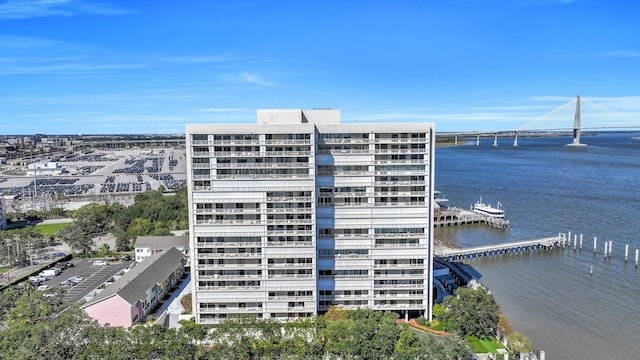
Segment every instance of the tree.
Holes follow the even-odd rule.
[[[338,357],[372,359],[385,359],[391,357],[400,334],[401,328],[395,321],[399,315],[391,312],[383,312],[366,309],[347,310],[347,319],[328,322],[324,334],[326,341],[326,351]]]
[[[513,333],[513,328],[511,324],[507,318],[506,318],[502,312],[500,312],[499,315],[499,319],[497,324],[497,328],[500,333],[504,336],[507,336]]]
[[[289,358],[302,360],[311,359],[321,359],[324,352],[325,338],[321,335],[323,330],[327,325],[323,316],[309,318],[299,318],[293,321],[284,324],[284,330],[283,339],[281,343],[281,353]]]
[[[446,307],[442,304],[437,303],[433,305],[432,314],[432,316],[436,318],[437,319],[439,319],[441,315],[446,309]]]
[[[84,229],[81,224],[75,222],[59,230],[56,235],[56,238],[66,243],[73,249],[80,252],[85,255],[91,252],[94,245],[93,239],[90,234]]]
[[[153,228],[151,220],[146,218],[139,218],[134,219],[129,225],[127,229],[127,237],[134,240],[138,236],[143,236],[149,234]]]
[[[101,234],[105,232],[110,216],[109,208],[103,205],[95,204],[89,204],[77,210],[74,214],[75,219],[73,223],[59,230],[55,237],[65,242],[73,249],[81,252],[86,255],[91,252],[94,245],[93,237],[97,234]]]
[[[532,344],[529,338],[523,335],[516,332],[513,332],[507,335],[507,340],[510,348],[514,351],[521,353],[527,353],[532,351]]]
[[[179,323],[181,326],[180,331],[195,341],[201,341],[205,339],[207,335],[207,331],[208,331],[206,327],[195,322],[195,318],[194,317],[189,320],[180,320]]]
[[[420,345],[420,340],[419,335],[412,330],[408,327],[405,327],[400,333],[399,338],[395,345],[393,358],[397,360],[411,360],[418,359],[424,352],[419,345]]]
[[[331,306],[325,314],[323,315],[325,320],[329,322],[334,321],[340,320],[344,320],[348,319],[346,314],[347,310],[346,309],[335,306]]]
[[[122,252],[131,250],[131,243],[129,239],[125,236],[117,236],[115,245],[116,247],[116,251]]]
[[[21,291],[16,290],[14,287],[10,286],[3,290],[0,294],[0,322],[6,318],[18,299],[22,296],[22,291],[26,291],[24,289]]]
[[[430,360],[464,360],[472,358],[472,351],[467,343],[458,336],[452,335],[442,337],[433,335],[428,333],[415,333],[406,327],[401,333],[394,351],[394,359],[401,360],[415,360],[419,359]]]
[[[111,252],[108,244],[105,243],[100,246],[95,254],[99,257],[107,257],[109,256]]]
[[[189,294],[185,294],[180,300],[182,306],[186,314],[191,314],[192,312],[192,293],[187,293]]]
[[[282,332],[279,324],[273,320],[256,318],[248,315],[237,318],[228,319],[220,324],[210,335],[210,339],[215,347],[215,358],[222,359],[253,359],[278,358],[281,354],[281,349],[280,344],[282,340]]]
[[[460,288],[457,292],[457,296],[452,296],[446,297],[443,303],[446,309],[441,315],[442,321],[447,322],[450,330],[463,336],[470,335],[482,338],[489,338],[493,336],[497,328],[499,307],[492,295],[485,290],[480,288],[475,290],[466,288]]]

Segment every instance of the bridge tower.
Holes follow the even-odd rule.
[[[580,143],[581,129],[580,103],[580,97],[581,96],[577,95],[575,115],[574,115],[573,138],[573,142],[565,146],[586,146],[586,144],[584,144]]]

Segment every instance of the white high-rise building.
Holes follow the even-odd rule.
[[[432,292],[434,147],[435,135],[433,124],[423,123],[389,124],[341,124],[339,110],[258,110],[258,124],[186,125],[188,165],[190,233],[192,268],[193,312],[198,323],[214,325],[227,318],[249,314],[258,317],[285,320],[322,313],[333,305],[395,311],[403,315],[431,317]]]

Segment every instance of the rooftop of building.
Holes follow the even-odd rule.
[[[168,249],[173,247],[177,247],[188,248],[189,244],[189,236],[137,236],[135,243],[135,247],[138,248],[164,249]]]

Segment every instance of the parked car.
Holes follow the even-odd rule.
[[[30,281],[34,281],[41,282],[48,281],[49,279],[50,278],[45,276],[39,275],[35,275],[37,276],[30,276],[29,279]]]
[[[101,266],[108,265],[108,262],[105,260],[95,260],[93,263],[94,266]]]
[[[123,256],[123,260],[126,261],[130,261],[132,260],[132,256],[128,255],[124,255],[126,256]]]
[[[50,289],[51,289],[51,287],[47,285],[41,285],[37,287],[37,290],[40,291],[46,291]]]
[[[60,286],[65,287],[71,287],[76,285],[78,284],[70,280],[65,280],[61,282],[60,281]]]
[[[54,268],[50,269],[46,269],[39,273],[40,276],[50,277],[57,276],[60,272],[58,269]]]
[[[73,283],[76,284],[77,284],[83,281],[84,279],[83,277],[79,276],[74,276],[70,278],[67,280]]]

